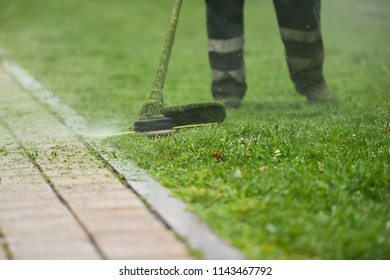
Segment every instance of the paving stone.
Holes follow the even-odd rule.
[[[186,248],[155,214],[151,212],[138,196],[131,190],[125,187],[111,170],[85,147],[84,143],[78,140],[71,130],[65,126],[42,105],[15,84],[12,79],[0,69],[0,119],[11,127],[13,136],[0,124],[0,225],[15,259],[98,259],[100,255],[94,243],[89,240],[90,234],[110,259],[152,259],[156,258],[167,259],[188,258]],[[38,165],[45,177],[41,173],[34,165]],[[33,158],[34,163],[29,159],[28,154]]]
[[[103,218],[108,220],[113,219],[121,219],[125,221],[135,219],[141,219],[145,217],[156,216],[147,209],[148,208],[142,207],[136,207],[138,208],[130,207],[116,207],[114,208],[97,209],[91,210],[81,210],[77,212],[78,216],[82,220],[94,220],[103,219]]]
[[[4,165],[2,169],[0,169],[0,176],[1,178],[6,177],[18,177],[22,175],[24,176],[28,176],[36,174],[39,174],[39,170],[35,168],[31,163],[31,165],[27,165],[27,163],[24,168],[5,168]]]
[[[67,216],[55,217],[51,217],[37,218],[26,220],[18,220],[17,222],[4,220],[2,223],[3,232],[7,238],[14,238],[18,240],[29,239],[39,240],[52,239],[53,237],[70,238],[86,238],[86,235],[78,223],[74,220],[72,216],[65,215]]]
[[[13,154],[1,155],[0,158],[0,170],[5,170],[20,169],[31,168],[34,166],[33,165],[26,156],[23,155],[19,153],[11,153]]]
[[[17,175],[13,176],[2,176],[1,179],[0,183],[3,185],[25,183],[37,184],[46,182],[44,178],[39,174],[35,173],[36,174],[31,174],[24,177],[24,176]]]
[[[112,182],[114,181],[110,180],[106,182],[100,182],[88,184],[82,183],[84,184],[78,183],[65,185],[61,185],[55,184],[55,188],[61,191],[61,193],[68,193],[66,192],[72,193],[77,191],[78,192],[82,195],[82,193],[87,192],[103,192],[111,190],[122,190],[124,187],[122,183],[118,181]]]
[[[96,171],[101,172],[101,174],[112,174],[110,171],[95,159],[87,159],[83,158],[77,159],[72,159],[70,155],[66,157],[59,155],[51,158],[49,156],[44,159],[37,158],[36,160],[37,164],[41,166],[44,172],[52,176],[58,176],[57,172],[61,171],[66,172],[71,172],[75,174],[91,174],[92,171]]]
[[[66,162],[69,160],[75,163],[83,164],[85,162],[89,162],[95,160],[95,164],[101,165],[101,162],[97,161],[96,157],[90,153],[83,143],[79,142],[76,138],[69,135],[69,136],[61,138],[47,138],[39,144],[35,143],[30,144],[28,141],[25,141],[25,147],[29,150],[34,151],[36,155],[36,159],[43,164],[48,163],[52,164],[57,162],[62,163]],[[48,114],[47,118],[52,118]]]
[[[69,205],[73,209],[77,212],[81,210],[85,210],[90,209],[90,210],[97,209],[109,209],[117,207],[145,207],[145,206],[140,200],[136,199],[112,199],[108,200],[102,199],[98,199],[100,200],[72,200],[68,201]]]
[[[44,235],[54,229],[59,230],[65,230],[74,226],[78,227],[78,224],[72,216],[68,214],[69,215],[64,215],[60,217],[51,217],[53,218],[46,217],[43,219],[36,218],[14,221],[3,221],[2,226],[3,230],[7,232],[7,236],[11,236],[15,233],[21,233],[38,232],[42,232]],[[63,213],[66,214],[66,212]]]
[[[39,221],[43,221],[48,218],[59,218],[65,215],[64,211],[66,211],[62,205],[54,204],[47,207],[35,208],[15,208],[11,210],[5,211],[0,211],[0,225],[5,221],[33,220],[35,219]]]
[[[103,185],[108,185],[112,183],[113,178],[109,177],[95,177],[91,176],[87,177],[81,176],[71,176],[67,177],[50,177],[50,181],[54,184],[56,188],[60,188],[73,186],[94,185],[102,184]]]
[[[93,184],[109,184],[113,183],[117,180],[113,174],[109,173],[99,173],[99,170],[95,170],[94,174],[91,170],[89,174],[80,172],[76,173],[70,172],[57,172],[54,176],[52,172],[49,176],[51,182],[59,187],[69,185],[73,185],[78,182],[78,184],[82,185]]]
[[[96,218],[84,217],[83,222],[92,233],[95,234],[105,232],[133,232],[151,230],[151,231],[162,230],[166,229],[165,225],[159,220],[155,217],[150,215],[145,215],[141,217],[133,216],[129,215],[128,217],[112,217],[109,219],[103,216],[100,218]]]
[[[41,242],[49,244],[57,242],[61,243],[65,240],[87,240],[85,241],[90,242],[88,237],[83,230],[79,227],[67,228],[69,229],[63,230],[62,228],[58,229],[51,229],[49,233],[43,234],[38,231],[32,231],[27,233],[25,232],[19,232],[11,231],[7,236],[7,241],[10,243],[32,243]]]
[[[19,182],[15,182],[15,183],[4,185],[6,184],[0,184],[0,192],[5,194],[10,193],[27,192],[25,193],[39,192],[43,192],[48,191],[52,192],[53,191],[51,187],[46,182],[42,183],[37,183]]]
[[[106,255],[113,259],[190,259],[186,248],[182,243],[178,242],[174,234],[169,229],[164,231],[142,231],[124,234],[118,233],[99,234],[95,235],[95,239],[101,246]]]
[[[18,162],[17,160],[9,161],[2,161],[2,158],[0,158],[0,170],[12,170],[27,169],[33,167],[33,165],[29,162]]]
[[[92,167],[85,168],[81,167],[77,168],[73,168],[63,167],[59,166],[58,168],[54,169],[52,166],[50,170],[47,170],[47,168],[43,168],[44,173],[48,176],[54,180],[56,179],[60,179],[70,177],[76,178],[81,177],[79,178],[94,177],[99,177],[94,180],[105,180],[109,178],[115,179],[115,176],[109,170],[100,168],[90,168]]]
[[[52,240],[52,242],[38,242],[36,241],[32,242],[28,242],[10,243],[9,246],[12,252],[14,259],[25,260],[41,259],[45,259],[56,260],[54,259],[65,260],[69,259],[76,260],[94,260],[101,259],[99,254],[91,243],[87,240]]]
[[[30,209],[30,210],[34,209],[38,209],[42,210],[47,209],[51,207],[57,207],[57,205],[61,205],[57,198],[49,198],[51,199],[39,200],[15,201],[11,202],[13,201],[2,202],[0,205],[0,211],[11,211],[15,209]]]
[[[114,189],[110,190],[104,189],[96,189],[98,190],[93,189],[89,190],[77,189],[73,189],[73,191],[64,191],[60,190],[61,195],[69,201],[74,200],[81,200],[86,201],[91,200],[95,201],[104,200],[125,200],[130,199],[128,200],[134,199],[139,200],[139,198],[136,194],[123,186],[119,189]]]
[[[98,236],[96,239],[107,256],[111,259],[189,259],[188,253],[186,247],[182,244],[174,240],[159,238],[154,235],[144,233],[144,237],[142,239],[140,235],[133,236],[129,235],[125,238],[119,238],[119,241],[117,235]]]
[[[18,107],[13,110],[18,111],[19,116],[12,116],[12,112],[8,112],[8,113],[5,117],[3,113],[2,118],[12,127],[13,131],[22,143],[27,146],[33,144],[34,146],[40,144],[45,140],[45,142],[50,143],[57,139],[63,139],[69,136],[70,133],[67,128],[61,125],[61,123],[52,116],[46,112],[43,108],[40,110],[36,108]],[[34,125],[26,125],[31,123],[32,118],[34,121]],[[27,103],[28,99],[23,101]]]
[[[177,241],[175,234],[170,230],[169,229],[162,231],[147,231],[125,232],[112,232],[98,233],[93,236],[97,242],[114,243],[122,244],[129,243],[138,242],[141,240],[147,242],[152,242],[161,241],[165,243],[173,241]]]
[[[24,201],[30,201],[45,200],[49,199],[58,200],[57,196],[51,191],[46,191],[26,192],[22,190],[21,190],[17,192],[13,192],[3,193],[3,194],[0,198],[0,202],[1,204],[6,203],[14,203],[16,200],[17,202]]]

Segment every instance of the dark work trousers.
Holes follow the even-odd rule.
[[[285,49],[286,58],[291,78],[299,92],[304,95],[307,90],[324,83],[322,66],[324,58],[323,44],[320,27],[320,12],[321,0],[273,0],[276,12],[280,33]],[[242,99],[246,91],[244,55],[244,35],[243,14],[244,0],[206,0],[207,12],[207,26],[209,42],[209,59],[212,70],[213,88],[213,94],[217,99],[219,93],[224,94],[218,87],[226,81],[232,81],[235,86],[233,91],[226,95],[235,95]]]

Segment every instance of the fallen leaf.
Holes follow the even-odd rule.
[[[263,172],[269,169],[268,166],[261,166],[260,168],[259,166],[259,170],[262,172]]]

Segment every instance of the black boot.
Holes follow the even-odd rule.
[[[212,94],[215,100],[223,102],[227,108],[237,108],[240,106],[242,98],[244,97],[247,87],[246,82],[240,82],[232,77],[229,76],[228,78],[221,80],[217,81],[213,80],[211,90],[212,90]]]
[[[326,103],[335,101],[335,97],[329,90],[326,84],[323,73],[324,49],[320,25],[320,20],[321,0],[274,0],[274,4],[277,16],[280,32],[285,48],[287,62],[291,78],[295,85],[296,90],[301,94],[305,96],[310,103]]]
[[[244,0],[206,0],[207,10],[207,27],[209,42],[209,57],[212,73],[212,84],[211,88],[212,94],[215,100],[222,101],[226,107],[239,107],[242,99],[244,97],[247,87],[245,80],[245,67],[243,55],[244,38],[243,25],[243,10]]]

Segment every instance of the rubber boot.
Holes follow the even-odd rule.
[[[274,4],[277,16],[281,38],[285,47],[286,58],[289,70],[290,76],[295,85],[296,90],[301,94],[305,96],[310,103],[325,103],[335,101],[335,97],[328,88],[325,81],[323,73],[324,51],[320,22],[321,0],[274,0]]]
[[[226,107],[239,107],[247,89],[244,58],[243,56],[244,50],[244,39],[243,12],[244,0],[206,0],[207,14],[207,27],[209,43],[209,58],[212,74],[212,84],[211,88],[212,94],[215,100],[224,102]]]

